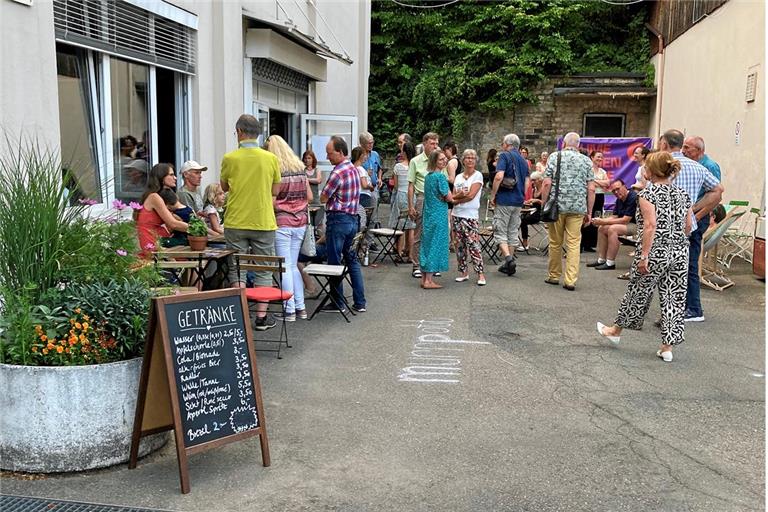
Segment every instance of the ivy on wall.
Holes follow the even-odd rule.
[[[649,72],[649,40],[644,26],[648,13],[645,3],[622,6],[591,0],[508,0],[496,2],[465,0],[438,8],[405,7],[389,0],[375,0],[372,5],[371,69],[369,84],[369,128],[377,137],[379,148],[393,152],[397,133],[406,132],[418,137],[427,131],[436,131],[443,136],[460,136],[466,128],[467,114],[474,111],[495,112],[507,110],[516,104],[535,102],[534,88],[547,76],[591,72]],[[436,2],[409,0],[408,4],[435,7]]]

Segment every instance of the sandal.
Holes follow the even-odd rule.
[[[412,271],[412,277],[416,278],[420,278],[422,277],[422,273],[418,267],[414,267]]]

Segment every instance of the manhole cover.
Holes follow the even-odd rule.
[[[106,505],[100,504],[67,501],[29,497],[5,495],[0,495],[0,509],[4,512],[49,512],[53,511],[58,512],[168,512],[157,509],[149,509]]]

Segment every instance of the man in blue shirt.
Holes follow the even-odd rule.
[[[637,232],[636,224],[637,194],[634,190],[629,190],[621,179],[616,179],[610,184],[609,191],[617,197],[613,216],[606,218],[593,218],[591,224],[598,227],[598,261],[586,265],[597,270],[614,270],[616,257],[620,247],[619,236],[634,236]]]
[[[499,268],[500,272],[506,273],[510,276],[516,272],[515,250],[518,244],[518,231],[521,219],[521,210],[524,200],[525,183],[528,176],[528,162],[519,154],[520,140],[516,134],[507,134],[503,139],[493,182],[490,203],[494,208],[493,228],[494,237],[505,260]]]
[[[693,230],[690,236],[689,261],[685,321],[691,321],[700,322],[705,320],[700,298],[699,257],[701,253],[703,235],[709,223],[709,213],[720,203],[724,189],[719,179],[712,174],[709,170],[691,158],[684,155],[681,150],[684,143],[684,134],[678,130],[671,129],[666,131],[659,140],[659,150],[671,152],[672,157],[681,162],[681,171],[674,180],[674,184],[686,191],[693,204],[692,208],[695,214]]]
[[[374,138],[369,132],[362,132],[359,136],[359,144],[365,150],[368,155],[367,160],[361,166],[367,171],[374,189],[372,192],[372,203],[374,209],[371,216],[374,222],[378,220],[378,205],[379,189],[382,184],[382,174],[383,170],[381,158],[377,151],[373,150]]]

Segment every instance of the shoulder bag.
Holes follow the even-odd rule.
[[[511,160],[512,165],[513,169],[512,170],[513,172],[511,177],[507,176],[507,170],[505,170],[504,178],[503,178],[499,188],[508,189],[514,189],[517,185],[517,179],[516,166],[514,160]]]
[[[547,223],[558,221],[559,213],[558,200],[561,159],[562,152],[559,150],[557,157],[557,163],[555,177],[554,191],[551,190],[547,200],[541,211],[541,221]]]
[[[300,249],[301,254],[307,257],[315,257],[316,255],[315,235],[314,228],[312,224],[312,217],[308,206],[307,208],[307,213],[308,221],[302,242]]]

